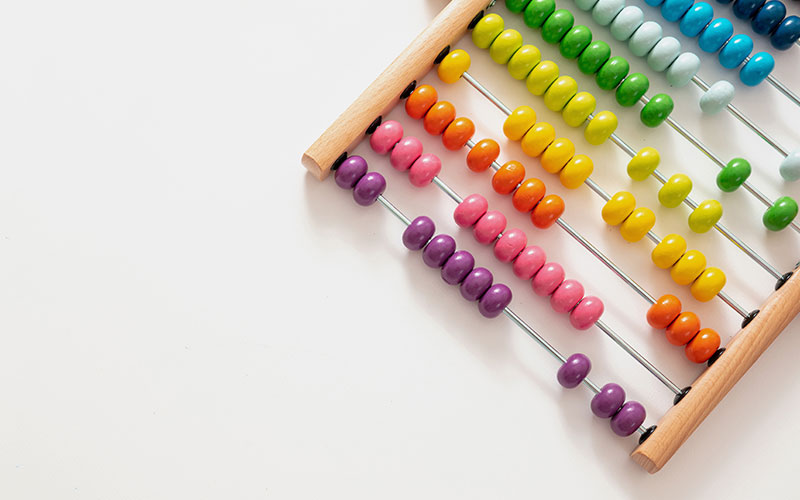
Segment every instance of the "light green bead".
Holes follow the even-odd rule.
[[[783,179],[791,182],[800,180],[800,148],[790,153],[781,163],[779,167],[779,172]]]
[[[525,9],[523,13],[523,22],[529,27],[533,29],[539,28],[548,19],[555,9],[555,0],[532,0]]]
[[[723,213],[723,208],[720,202],[716,200],[705,200],[699,204],[697,208],[693,210],[689,217],[688,222],[690,229],[696,233],[704,233],[710,230],[720,219]]]
[[[472,38],[473,42],[478,48],[485,49],[489,48],[492,43],[503,30],[504,28],[504,22],[501,16],[494,14],[490,14],[480,19],[472,31]]]
[[[523,43],[522,35],[517,31],[513,29],[506,29],[498,35],[492,43],[489,49],[491,58],[498,64],[507,64],[516,51],[520,49]]]
[[[544,102],[547,108],[553,111],[560,112],[572,98],[576,95],[578,88],[577,82],[572,78],[568,76],[561,76],[555,81],[550,86],[544,94]]]
[[[631,159],[627,166],[627,173],[632,180],[638,181],[642,181],[648,178],[657,168],[660,162],[660,156],[657,150],[651,147],[644,147]]]
[[[507,64],[508,70],[512,77],[519,80],[524,80],[532,70],[541,60],[541,53],[539,49],[532,45],[523,45],[511,58]]]
[[[707,91],[703,95],[700,99],[699,104],[702,111],[707,114],[715,114],[726,108],[733,98],[736,90],[732,84],[724,80],[720,80],[711,85]]]
[[[625,5],[625,0],[599,0],[594,6],[591,13],[594,20],[602,26],[606,26],[612,22],[617,15],[622,10]]]
[[[663,30],[659,24],[651,21],[647,21],[640,26],[634,33],[628,41],[629,48],[633,54],[639,57],[645,57],[655,45],[662,37]]]
[[[596,109],[596,100],[593,95],[587,92],[579,92],[568,102],[562,111],[562,115],[565,122],[572,127],[577,127],[581,125],[587,120],[589,115]]]
[[[688,196],[692,189],[692,182],[690,178],[684,174],[673,174],[660,189],[658,193],[659,202],[664,206],[670,208],[674,208],[681,204],[686,197]]]
[[[647,56],[647,62],[651,69],[657,72],[663,72],[675,61],[681,52],[681,44],[676,38],[667,36],[659,40]]]
[[[559,76],[559,67],[552,61],[546,60],[539,62],[529,74],[526,80],[526,85],[529,91],[535,95],[543,95],[549,87]]]
[[[666,69],[665,76],[669,84],[674,87],[682,87],[688,84],[696,74],[700,67],[701,62],[698,56],[690,52],[684,52],[678,56],[676,60]]]

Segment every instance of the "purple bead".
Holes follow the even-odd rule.
[[[423,250],[422,258],[426,265],[435,268],[442,267],[448,259],[452,256],[456,249],[456,243],[454,239],[448,235],[441,234],[434,237]]]
[[[442,279],[449,284],[454,285],[460,284],[473,269],[475,261],[473,256],[467,251],[462,250],[454,253],[446,262],[442,268]]]
[[[379,172],[369,172],[360,179],[356,184],[353,191],[353,198],[360,206],[368,206],[374,203],[381,194],[385,191],[386,185],[386,180]]]
[[[493,282],[493,275],[487,268],[479,267],[472,270],[462,282],[460,289],[462,297],[469,301],[477,301],[491,286]]]
[[[591,363],[588,357],[580,353],[570,355],[562,366],[558,369],[557,378],[560,384],[566,388],[573,388],[579,385],[589,373],[591,369]]]
[[[366,160],[359,156],[351,156],[344,160],[344,161],[335,172],[334,179],[337,185],[343,189],[353,189],[357,182],[367,173],[368,167]]]
[[[428,216],[419,216],[413,220],[403,233],[402,240],[404,245],[410,250],[416,251],[423,249],[435,232],[435,224]]]
[[[591,401],[591,409],[594,414],[601,418],[612,418],[622,406],[625,401],[625,392],[622,387],[614,383],[608,383],[601,388],[599,393],[594,396]]]
[[[497,317],[510,304],[512,297],[512,293],[508,286],[501,284],[495,284],[486,291],[480,299],[478,307],[480,312],[484,317],[491,318]]]
[[[620,436],[628,436],[635,432],[644,421],[646,416],[646,412],[643,406],[639,403],[635,401],[627,401],[611,420],[610,425],[613,432]]]

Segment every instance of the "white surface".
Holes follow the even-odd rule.
[[[560,389],[553,360],[504,318],[486,320],[400,243],[401,225],[379,205],[363,210],[331,182],[319,183],[300,168],[300,154],[445,4],[439,1],[353,2],[187,2],[8,2],[0,19],[0,123],[2,178],[0,185],[0,325],[3,343],[0,353],[0,498],[521,498],[589,495],[594,498],[791,497],[796,493],[800,338],[796,321],[659,475],[648,476],[627,458],[636,439],[620,439],[590,413],[588,391]],[[388,197],[410,216],[427,214],[515,290],[514,309],[566,353],[582,351],[593,357],[595,382],[618,381],[648,408],[650,425],[670,406],[671,394],[597,331],[576,332],[451,221],[452,202],[434,187],[416,189],[363,146],[361,152],[389,179]],[[497,194],[489,200],[590,290],[607,299],[607,321],[682,386],[699,372],[643,320],[646,304],[558,228],[537,232]],[[566,218],[655,294],[675,293],[726,339],[735,332],[738,317],[718,301],[700,306],[649,262],[650,243],[627,244],[599,220],[600,200],[584,188],[566,194]],[[777,156],[730,116],[699,118],[695,87],[674,91],[677,118],[725,157],[746,153],[757,170],[752,180],[772,197],[781,192],[800,195],[800,185],[783,186],[777,176]],[[717,169],[666,127],[644,133],[633,111],[621,111],[620,134],[634,146],[653,145],[663,151],[663,173],[689,172],[696,181],[696,198],[720,195],[712,183]],[[783,270],[800,258],[798,234],[766,235],[758,221],[762,208],[744,193],[722,195],[726,223]],[[730,294],[751,309],[774,282],[715,233],[690,237],[690,244],[728,272]],[[593,148],[546,109],[539,114],[596,159],[596,180],[609,191],[632,188],[641,204],[657,209],[655,180],[632,186],[622,171],[628,158],[611,144]],[[743,89],[735,101],[785,144],[798,144],[797,110],[770,88]],[[462,82],[446,87],[432,75],[429,81],[479,126],[479,136],[499,138],[502,116]],[[511,105],[544,106],[466,39],[459,44],[474,55],[473,73]],[[443,178],[461,193],[490,193],[489,176],[469,173],[461,152],[445,154]],[[685,208],[659,209],[657,231],[688,233]],[[798,50],[780,55],[776,75],[799,90]],[[646,66],[582,13],[576,16],[641,71]],[[573,77],[578,72],[535,32],[521,32]],[[432,151],[444,151],[400,110],[393,114]],[[617,113],[613,98],[583,76],[578,83]],[[557,181],[528,159],[530,174],[543,177],[552,192],[564,193]],[[710,82],[724,74],[705,53],[702,75]],[[518,146],[502,141],[504,158],[523,158]],[[652,87],[665,90],[665,79],[655,74]],[[521,26],[521,18],[506,16],[508,25]],[[655,9],[644,6],[646,18],[657,19]]]

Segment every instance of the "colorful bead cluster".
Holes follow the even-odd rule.
[[[700,321],[696,314],[691,312],[681,312],[681,301],[673,295],[663,295],[649,309],[647,313],[647,320],[652,328],[666,330],[666,339],[672,344],[678,346],[685,346],[685,356],[694,363],[704,363],[716,352],[720,345],[720,338],[717,332],[709,328],[700,329]]]
[[[705,256],[697,250],[687,250],[687,244],[684,238],[676,234],[669,234],[652,250],[651,259],[656,266],[663,269],[670,269],[670,275],[675,283],[684,286],[690,286],[690,290],[693,297],[702,302],[709,301],[720,292],[726,283],[726,277],[723,271],[715,267],[706,267],[707,262]]]

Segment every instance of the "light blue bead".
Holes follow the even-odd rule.
[[[716,114],[726,107],[732,100],[735,94],[735,88],[730,82],[723,80],[714,83],[704,94],[699,101],[700,109],[707,114]]]
[[[633,54],[639,57],[645,57],[655,45],[662,37],[663,30],[659,23],[651,21],[646,21],[635,31],[628,41],[629,48]]]
[[[634,6],[627,6],[614,18],[609,28],[612,35],[617,41],[627,41],[632,35],[643,23],[644,18],[642,10],[638,7]]]
[[[693,4],[693,0],[665,0],[661,7],[661,13],[663,18],[668,21],[673,22],[677,21],[682,18]]]
[[[752,38],[747,35],[739,34],[732,37],[719,53],[719,60],[721,65],[726,68],[731,69],[738,67],[751,52],[754,46]]]
[[[647,56],[647,62],[651,69],[658,72],[664,72],[677,58],[681,52],[681,44],[676,38],[667,36],[663,38],[656,43]]]
[[[662,4],[664,0],[645,0],[645,4],[646,3],[651,6],[656,7],[657,7]]]
[[[800,148],[790,153],[780,164],[779,171],[783,179],[790,181],[795,181],[800,180]]]
[[[576,6],[580,9],[584,11],[590,11],[594,7],[598,0],[575,0]]]
[[[613,20],[625,6],[625,0],[598,0],[592,10],[592,18],[599,24],[603,26],[610,24]]]
[[[674,87],[683,87],[692,79],[699,69],[701,62],[698,56],[690,52],[684,52],[668,67],[665,75],[669,84]]]
[[[719,50],[722,46],[733,34],[733,25],[727,18],[718,18],[710,23],[701,34],[698,41],[701,50],[709,53],[713,53]]]
[[[713,7],[709,4],[705,2],[698,2],[688,10],[682,19],[679,26],[682,33],[688,37],[694,37],[698,36],[713,18]]]
[[[775,63],[774,58],[768,53],[764,52],[760,52],[753,55],[751,59],[741,68],[739,75],[742,82],[746,85],[751,86],[755,86],[762,82],[767,77],[774,67]]]

